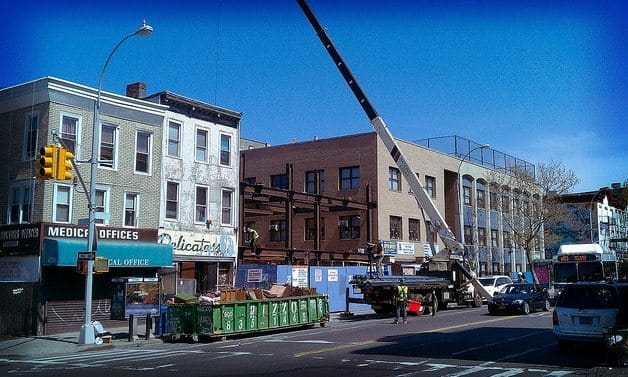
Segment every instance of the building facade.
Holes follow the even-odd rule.
[[[91,156],[95,104],[98,94],[96,89],[52,77],[47,77],[0,90],[0,127],[7,142],[0,153],[3,163],[0,178],[0,203],[2,244],[0,250],[0,284],[3,296],[0,311],[9,317],[21,306],[24,312],[19,317],[31,322],[1,329],[3,334],[48,333],[79,328],[83,317],[85,294],[85,277],[77,272],[77,253],[87,249],[87,221],[89,214],[87,189],[90,185],[90,162],[93,157],[98,160],[95,197],[90,199],[96,210],[97,236],[96,255],[108,259],[110,271],[94,277],[92,312],[95,320],[109,320],[111,312],[112,282],[116,278],[130,276],[153,278],[172,268],[172,247],[157,243],[157,230],[159,226],[162,176],[162,128],[167,106],[106,92],[101,92],[100,123],[96,129],[99,135],[98,156]],[[75,155],[74,180],[42,180],[37,178],[40,147],[51,144],[63,145]],[[20,298],[22,291],[29,296]]]
[[[333,206],[321,213],[317,229],[315,212],[292,209],[291,224],[286,224],[286,212],[268,210],[268,206],[252,205],[245,208],[241,221],[241,228],[256,228],[259,234],[258,245],[274,249],[285,247],[287,238],[292,240],[290,249],[320,251],[342,254],[351,253],[363,253],[370,243],[381,243],[386,263],[419,263],[444,246],[438,238],[429,218],[423,216],[422,211],[408,185],[386,148],[374,132],[270,147],[256,148],[242,151],[241,173],[244,184],[292,191],[294,196],[298,193],[312,193],[347,201],[365,203],[367,210],[345,206]],[[478,159],[472,152],[478,145],[466,140],[466,148],[459,147],[450,154],[407,141],[397,140],[398,144],[432,201],[446,221],[453,233],[464,242],[468,258],[475,262],[475,268],[480,275],[508,273],[527,270],[525,253],[510,240],[508,216],[513,216],[512,205],[522,199],[517,195],[517,188],[512,188],[512,195],[505,200],[506,206],[491,204],[502,200],[501,196],[491,195],[488,187],[496,185],[495,177],[507,175],[510,160],[496,163],[495,156],[508,156],[494,150],[483,151]],[[317,230],[321,233],[319,250],[314,246]],[[540,241],[537,255],[543,247]],[[466,139],[457,138],[461,144]],[[527,163],[527,169],[535,168]]]
[[[233,285],[237,259],[238,234],[237,229],[239,209],[238,194],[239,172],[239,125],[242,114],[165,91],[148,96],[145,100],[169,106],[164,119],[163,155],[159,231],[160,242],[173,245],[176,268],[176,279],[168,279],[169,290],[175,292],[186,291],[193,294],[211,292]],[[143,84],[139,83],[128,86],[127,93],[141,93]]]

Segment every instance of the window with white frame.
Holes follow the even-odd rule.
[[[65,113],[61,113],[61,121],[60,132],[59,136],[61,140],[61,144],[75,155],[78,153],[77,148],[77,143],[79,139],[80,133],[81,117],[77,115]]]
[[[20,181],[11,183],[9,203],[8,224],[18,224],[31,222],[32,210],[32,185],[31,181]]]
[[[233,190],[229,189],[222,189],[221,214],[221,224],[226,225],[232,225],[233,219]]]
[[[196,131],[195,152],[195,160],[199,162],[208,162],[208,130],[198,128]]]
[[[394,191],[401,191],[401,175],[400,170],[394,167],[389,167],[389,190]]]
[[[35,112],[30,112],[25,115],[25,121],[23,142],[22,153],[22,160],[25,161],[33,159],[37,156],[38,152],[38,145],[37,145],[39,125],[39,112],[37,111]]]
[[[167,147],[167,155],[171,157],[180,157],[181,128],[181,124],[170,120],[168,124]]]
[[[493,248],[497,248],[499,246],[498,243],[498,230],[494,229],[491,229],[491,245]]]
[[[72,192],[72,186],[68,185],[60,184],[54,184],[53,204],[53,216],[54,222],[65,223],[71,223],[71,214]]]
[[[221,134],[220,143],[220,164],[223,165],[230,166],[231,162],[231,136],[223,134]]]
[[[178,219],[178,213],[179,191],[179,183],[170,181],[168,180],[166,190],[166,212],[165,217],[168,219]]]
[[[427,176],[426,174],[425,179],[425,189],[428,195],[433,198],[436,198],[436,179],[435,177]]]
[[[208,207],[208,188],[204,186],[196,186],[195,205],[195,222],[200,222],[204,223],[207,219]]]
[[[94,206],[95,212],[103,213],[103,214],[109,211],[109,190],[107,189],[97,188],[94,202]],[[109,222],[107,218],[103,218],[99,219],[95,219],[95,222],[99,224],[103,224],[107,225]]]
[[[143,131],[138,131],[136,135],[135,165],[135,172],[149,174],[150,170],[151,154],[150,156],[151,144],[151,134]]]
[[[473,228],[470,226],[464,226],[464,244],[467,245],[471,245],[473,242]]]
[[[139,194],[135,192],[125,192],[124,207],[124,226],[131,227],[138,227],[139,207]]]
[[[478,228],[478,245],[481,246],[486,246],[486,229],[484,228]]]
[[[99,166],[103,167],[114,168],[116,163],[116,154],[117,138],[118,128],[115,126],[106,124],[102,124],[101,129],[100,147]]]

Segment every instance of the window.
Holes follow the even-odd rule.
[[[392,167],[389,167],[389,189],[393,191],[401,191],[401,177],[400,170],[396,168]]]
[[[350,167],[344,167],[339,169],[339,175],[340,179],[339,186],[340,190],[345,190],[356,189],[360,187],[360,170],[359,166],[354,166]]]
[[[150,160],[151,136],[149,133],[138,131],[136,135],[136,143],[135,172],[144,173],[150,173]]]
[[[221,135],[220,154],[220,164],[225,165],[230,165],[231,147],[231,137],[228,135],[223,135],[225,134]]]
[[[471,204],[471,187],[467,186],[463,186],[463,201],[464,205],[466,205],[470,206]]]
[[[473,230],[471,226],[465,226],[464,229],[464,244],[467,245],[472,245],[473,243]]]
[[[167,155],[173,157],[180,157],[180,152],[181,130],[181,124],[171,121],[170,120],[168,125],[167,146]]]
[[[425,176],[425,189],[429,197],[436,198],[436,181],[434,177],[429,176]]]
[[[505,231],[504,230],[503,235],[504,248],[511,248],[512,246],[512,245],[510,233],[511,232]]]
[[[478,228],[478,245],[481,246],[486,246],[486,229],[484,228]]]
[[[18,224],[31,222],[32,200],[32,190],[30,181],[22,181],[13,183],[10,190],[9,215],[8,224]]]
[[[94,208],[95,212],[99,212],[103,214],[108,212],[108,200],[109,194],[108,190],[104,189],[96,189],[95,196],[94,204]],[[95,219],[95,223],[100,224],[108,224],[108,220],[103,218],[99,219]]]
[[[485,200],[485,186],[483,182],[478,181],[476,187],[476,200],[477,208],[485,208],[486,205]]]
[[[22,158],[24,161],[29,160],[35,158],[38,152],[37,144],[39,124],[39,112],[33,112],[25,114],[25,121]]]
[[[54,199],[53,216],[54,222],[69,223],[71,222],[71,214],[72,192],[72,187],[68,185],[55,184],[54,191]]]
[[[139,197],[139,193],[129,192],[125,192],[124,209],[124,226],[131,227],[138,227],[138,217]]]
[[[244,177],[244,182],[248,185],[255,185],[257,182],[256,177],[246,177],[245,179]]]
[[[272,188],[283,189],[288,189],[287,175],[285,174],[279,174],[275,175],[271,175],[271,186]]]
[[[307,171],[305,174],[305,192],[310,193],[315,193],[316,176],[316,172],[318,172],[319,178],[319,193],[325,193],[325,170],[317,170],[315,171]]]
[[[233,210],[233,191],[230,189],[222,189],[221,218],[221,223],[224,225],[231,225],[233,216],[232,214]]]
[[[244,223],[244,227],[242,230],[244,242],[248,243],[250,242],[252,237],[252,233],[247,230],[250,229],[257,230],[256,223],[254,222],[246,222]]]
[[[284,220],[272,220],[270,223],[270,234],[271,242],[283,242],[287,240],[286,221]]]
[[[497,248],[499,246],[498,243],[498,230],[492,229],[491,230],[491,245],[493,248]]]
[[[505,189],[504,189],[502,193],[501,206],[502,204],[502,212],[505,213],[509,213],[510,211],[510,195],[509,190]]]
[[[195,205],[195,222],[203,222],[203,223],[207,220],[208,204],[208,188],[203,186],[196,186]]]
[[[491,185],[489,189],[489,202],[490,210],[496,211],[498,209],[497,194],[496,189],[494,185]]]
[[[339,219],[340,239],[360,239],[360,218],[357,216],[341,216]]]
[[[412,241],[420,241],[420,220],[416,219],[409,219],[408,222],[409,240]]]
[[[401,239],[402,237],[402,221],[401,217],[395,216],[390,216],[389,222],[390,232],[390,239]]]
[[[112,168],[115,166],[116,147],[117,141],[117,127],[109,125],[103,124],[101,128],[100,153],[99,160],[105,160],[108,162],[100,162],[98,166],[102,166]]]
[[[196,152],[195,160],[201,162],[208,162],[208,152],[207,154],[208,146],[208,131],[203,129],[196,129]]]
[[[77,155],[77,142],[79,134],[80,126],[80,117],[75,115],[65,114],[61,113],[61,121],[60,134],[61,144],[75,155]]]
[[[437,238],[437,235],[435,230],[432,226],[430,221],[426,221],[426,238],[428,243],[432,243],[436,242]]]
[[[165,217],[168,219],[178,219],[178,210],[179,184],[176,182],[172,182],[167,182],[166,195],[166,212]]]
[[[315,238],[316,231],[315,226],[315,219],[313,218],[307,218],[309,219],[305,219],[305,240],[308,241],[313,241]],[[324,223],[324,219],[320,219],[320,239],[323,240],[325,239]]]

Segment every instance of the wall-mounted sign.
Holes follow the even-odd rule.
[[[172,245],[175,256],[189,256],[212,257],[231,257],[235,258],[237,249],[236,238],[232,235],[220,235],[200,233],[163,230],[160,229],[158,239],[161,244],[168,244]]]

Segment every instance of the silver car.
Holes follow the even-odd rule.
[[[553,332],[559,344],[561,351],[569,348],[573,342],[593,342],[602,344],[604,340],[604,331],[609,329],[628,328],[627,316],[628,312],[628,283],[574,283],[566,286],[558,298],[553,315]]]

